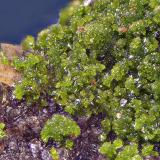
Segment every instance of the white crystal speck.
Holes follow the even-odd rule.
[[[120,104],[122,107],[126,105],[127,101],[126,99],[121,99]]]

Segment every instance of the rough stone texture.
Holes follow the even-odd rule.
[[[2,63],[0,59],[0,82],[8,85],[11,86],[15,83],[13,82],[19,81],[21,78],[20,72],[19,74],[10,64],[6,64],[8,65]],[[0,46],[1,50],[5,55],[8,59],[10,63],[12,61],[14,57],[18,56],[18,57],[22,55],[23,53],[22,47],[18,45],[7,44],[1,43]]]
[[[18,56],[18,57],[22,55],[23,53],[22,47],[19,45],[14,45],[5,43],[1,43],[0,46],[1,49],[6,55],[9,60],[12,61],[14,57]]]
[[[0,97],[2,97],[0,101],[0,122],[4,122],[6,125],[7,138],[0,141],[0,160],[52,160],[52,159],[49,153],[50,148],[54,146],[57,150],[59,154],[61,160],[104,160],[104,157],[98,153],[99,141],[98,136],[102,131],[100,127],[100,121],[103,117],[103,115],[93,116],[89,119],[85,117],[75,118],[81,128],[81,134],[78,139],[74,139],[75,145],[72,151],[67,150],[59,144],[51,140],[46,144],[43,143],[40,138],[40,132],[44,124],[54,113],[58,113],[68,115],[64,112],[62,107],[55,104],[52,98],[48,98],[48,107],[44,108],[39,107],[37,104],[30,106],[26,105],[25,101],[18,101],[12,97],[12,92],[11,88],[3,85],[0,87],[1,91],[0,93]]]
[[[16,100],[12,97],[12,92],[8,86],[4,87],[4,85],[0,87],[2,92],[1,93],[0,97],[2,97],[0,101],[0,122],[2,122],[6,124],[6,128],[7,136],[6,138],[0,141],[0,160],[52,160],[52,159],[49,153],[49,149],[47,145],[42,142],[40,138],[40,132],[43,126],[47,119],[51,117],[53,113],[57,112],[57,106],[52,104],[52,105],[47,107],[45,113],[43,108],[41,108],[37,105],[32,106],[28,106],[22,101],[20,102]]]
[[[107,159],[100,154],[99,154],[98,150],[100,143],[99,138],[98,138],[100,133],[102,133],[102,131],[100,123],[104,116],[103,114],[98,114],[100,115],[94,115],[90,118],[89,119],[85,117],[77,118],[76,120],[81,128],[81,134],[75,141],[75,145],[73,149],[70,153],[70,155],[68,159],[66,160],[105,160]]]
[[[12,86],[14,83],[15,82],[19,81],[21,77],[19,73],[13,68],[9,65],[5,65],[1,63],[0,64],[0,82],[1,82],[10,86]]]

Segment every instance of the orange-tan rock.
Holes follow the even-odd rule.
[[[23,53],[22,47],[19,45],[15,45],[3,43],[0,44],[1,51],[5,53],[5,54],[8,59],[8,60],[12,61],[14,57],[17,57],[18,55],[18,57],[22,55]]]
[[[14,83],[15,82],[19,81],[21,78],[21,74],[14,69],[10,64],[3,64],[1,60],[0,61],[0,83],[3,83],[7,85],[12,86]],[[17,56],[19,57],[20,56],[23,54],[23,51],[21,46],[17,45],[8,44],[2,43],[1,46],[1,50],[7,58],[10,61],[8,62],[12,62],[13,58]]]

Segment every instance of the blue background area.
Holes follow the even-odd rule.
[[[69,1],[70,0],[0,0],[0,42],[16,43],[20,43],[21,40],[27,35],[31,35],[35,36],[41,30],[49,25],[57,22],[60,9],[61,9],[66,6]]]

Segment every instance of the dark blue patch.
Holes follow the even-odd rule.
[[[0,0],[0,42],[18,43],[27,35],[31,35],[35,36],[38,32],[49,25],[57,22],[60,9],[66,6],[69,1],[70,0]]]

